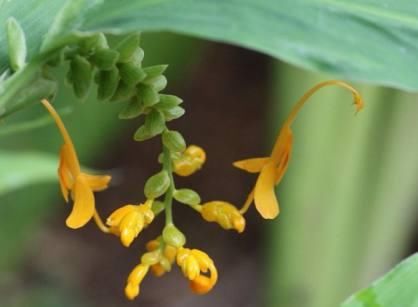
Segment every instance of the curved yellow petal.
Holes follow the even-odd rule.
[[[116,210],[107,218],[106,223],[107,225],[111,226],[115,226],[119,225],[124,217],[129,213],[136,210],[137,206],[135,205],[129,204],[121,207]]]
[[[250,173],[256,173],[260,172],[264,165],[266,165],[270,159],[270,157],[263,157],[261,158],[254,158],[237,161],[233,163],[233,166],[246,171]]]
[[[111,176],[107,175],[92,175],[84,173],[80,174],[85,180],[89,186],[93,191],[101,191],[107,188],[110,181],[111,180]]]
[[[71,228],[75,229],[79,228],[83,226],[93,217],[95,210],[95,201],[94,197],[93,192],[85,181],[81,178],[77,178],[74,187],[73,191],[74,197],[74,202],[72,211],[66,221],[66,225]]]
[[[274,188],[276,179],[276,167],[274,162],[270,162],[262,169],[256,183],[254,196],[255,204],[256,208],[263,218],[268,219],[272,219],[276,217],[279,213],[279,205],[276,197]]]

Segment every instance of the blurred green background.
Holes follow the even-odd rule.
[[[294,152],[288,171],[277,191],[281,207],[279,219],[264,222],[252,208],[248,215],[248,227],[243,236],[221,231],[216,225],[207,225],[194,214],[179,206],[175,206],[175,217],[186,234],[190,245],[205,250],[213,257],[220,271],[219,284],[208,296],[198,298],[188,291],[187,283],[177,270],[162,279],[150,277],[141,285],[142,295],[132,304],[123,297],[125,278],[136,263],[146,241],[158,234],[161,224],[153,224],[130,250],[124,249],[116,239],[105,237],[93,227],[71,232],[63,223],[70,209],[60,197],[58,183],[46,175],[44,181],[6,194],[1,191],[0,222],[0,305],[8,307],[102,306],[219,306],[326,307],[336,306],[354,291],[368,284],[409,254],[417,250],[418,148],[417,130],[418,96],[384,88],[356,84],[366,103],[365,110],[355,116],[350,94],[340,89],[324,89],[309,102],[294,124]],[[183,132],[189,143],[202,145],[208,153],[208,163],[198,175],[179,182],[197,189],[205,200],[222,199],[241,205],[255,180],[253,176],[234,170],[230,163],[235,160],[268,153],[282,122],[293,104],[306,90],[318,82],[333,77],[304,71],[249,50],[167,34],[148,34],[142,38],[146,65],[168,63],[169,92],[184,98],[187,114],[172,125]],[[117,114],[122,105],[98,103],[92,98],[82,102],[75,99],[69,88],[61,86],[56,102],[59,110],[70,105],[72,112],[63,117],[73,138],[83,164],[113,173],[114,186],[98,196],[98,206],[105,216],[122,203],[141,201],[144,180],[157,169],[158,141],[135,143],[131,137],[139,123],[117,120]],[[49,125],[32,131],[1,136],[1,150],[15,149],[32,153],[21,167],[20,177],[8,163],[0,164],[3,186],[25,178],[36,168],[49,168],[57,166],[36,157],[37,151],[57,155],[61,139],[54,126]],[[4,127],[43,116],[45,112],[40,105],[35,105],[0,123]]]

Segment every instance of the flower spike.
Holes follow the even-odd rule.
[[[106,228],[101,221],[95,207],[95,200],[93,192],[106,189],[111,178],[109,175],[102,176],[92,175],[82,172],[80,165],[72,140],[59,115],[50,103],[45,98],[41,102],[51,115],[60,131],[64,141],[60,151],[60,158],[58,172],[60,185],[63,196],[67,203],[70,196],[74,200],[73,209],[66,221],[66,225],[71,228],[76,229],[82,227],[94,217],[95,220],[101,230],[107,232]]]
[[[306,92],[295,105],[283,125],[279,133],[271,154],[269,157],[253,158],[234,162],[233,165],[250,173],[259,173],[255,186],[249,194],[246,201],[240,211],[241,215],[247,211],[253,201],[254,201],[256,208],[263,218],[268,219],[273,219],[280,213],[279,204],[275,192],[274,187],[280,183],[287,169],[291,156],[293,136],[291,126],[300,110],[310,97],[320,89],[327,86],[334,85],[347,89],[352,93],[357,114],[365,106],[359,93],[351,86],[343,81],[333,80],[329,80],[318,84]]]

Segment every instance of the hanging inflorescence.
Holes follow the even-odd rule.
[[[94,81],[97,86],[97,99],[104,101],[120,101],[127,102],[119,114],[119,119],[134,119],[142,117],[142,124],[134,134],[135,141],[143,141],[156,137],[161,139],[161,153],[157,156],[161,169],[146,180],[143,195],[138,195],[138,203],[124,204],[103,221],[96,207],[94,193],[106,189],[111,180],[110,175],[93,175],[82,170],[73,142],[59,115],[48,100],[42,98],[42,103],[52,116],[62,136],[64,143],[61,148],[58,171],[61,190],[65,201],[72,202],[72,210],[66,221],[68,227],[77,230],[93,220],[101,231],[119,238],[123,246],[130,247],[133,241],[160,215],[165,215],[165,225],[158,237],[146,244],[146,251],[128,276],[125,291],[127,298],[132,299],[139,295],[141,282],[149,272],[159,277],[170,271],[173,265],[177,264],[195,294],[204,294],[211,290],[217,282],[218,272],[212,259],[203,251],[186,247],[186,237],[176,226],[173,217],[173,201],[186,205],[207,221],[216,223],[224,229],[242,233],[245,228],[245,220],[243,216],[253,202],[263,218],[272,219],[279,215],[279,207],[274,188],[282,181],[290,161],[293,137],[291,126],[297,114],[307,100],[319,89],[332,84],[347,89],[352,93],[356,110],[362,110],[363,103],[359,93],[348,84],[335,80],[323,82],[310,89],[298,102],[281,128],[270,156],[236,161],[233,166],[259,175],[241,210],[226,201],[202,201],[198,193],[190,188],[178,188],[175,183],[176,176],[190,176],[202,168],[206,160],[205,150],[196,145],[188,145],[180,132],[169,129],[168,123],[182,116],[185,112],[181,105],[183,101],[178,97],[161,93],[168,83],[164,75],[167,65],[143,67],[144,52],[140,46],[140,35],[136,33],[122,37],[113,45],[103,33],[89,35],[81,35],[77,44],[66,47],[47,59],[38,77],[41,81],[49,78],[48,67],[57,65],[64,60],[70,64],[67,79],[77,97],[82,98],[87,96]],[[25,65],[25,57],[18,56],[13,59],[14,54],[19,54],[19,47],[11,55],[11,67],[16,71]],[[16,35],[24,35],[12,19],[10,26]],[[55,95],[52,91],[49,98]]]

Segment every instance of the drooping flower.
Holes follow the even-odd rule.
[[[177,254],[176,260],[178,265],[181,269],[185,277],[190,280],[190,287],[193,292],[197,294],[206,294],[213,288],[217,281],[218,275],[217,270],[211,258],[205,253],[197,249],[179,248]]]
[[[63,137],[64,141],[60,151],[60,158],[58,172],[60,185],[63,196],[66,202],[71,198],[74,202],[72,210],[66,221],[66,225],[71,228],[76,229],[82,227],[94,217],[97,223],[103,226],[97,213],[95,206],[95,200],[93,192],[105,190],[112,177],[106,175],[102,176],[88,174],[81,171],[80,164],[72,141],[59,115],[50,103],[46,99],[42,99],[42,103],[52,116]]]
[[[122,243],[125,247],[129,247],[133,241],[145,227],[146,227],[152,222],[154,218],[154,214],[151,208],[153,200],[147,200],[145,204],[135,205],[129,204],[122,207],[114,211],[109,217],[105,223],[110,227],[109,232],[114,234],[120,237]]]
[[[236,207],[229,203],[224,201],[212,201],[201,205],[201,209],[200,212],[202,216],[206,221],[218,223],[222,228],[227,230],[234,229],[240,233],[244,231],[246,222],[245,219]]]
[[[363,101],[359,93],[352,87],[344,82],[336,80],[330,80],[318,84],[305,93],[299,101],[295,105],[287,119],[284,123],[279,133],[271,154],[269,157],[253,158],[234,162],[233,165],[250,173],[260,173],[255,185],[240,212],[245,213],[254,200],[256,208],[263,218],[268,219],[274,219],[279,213],[279,204],[277,200],[274,188],[280,183],[287,169],[291,156],[293,135],[292,134],[291,125],[295,119],[297,114],[308,99],[318,90],[323,87],[331,85],[336,85],[344,88],[350,91],[353,96],[356,112],[360,111],[363,107]]]

